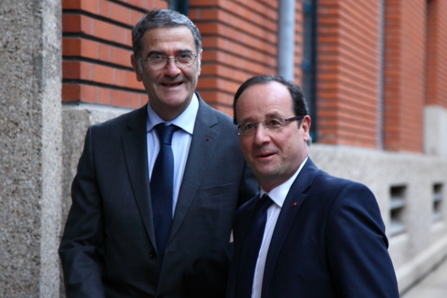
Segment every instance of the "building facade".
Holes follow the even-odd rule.
[[[250,76],[261,74],[280,74],[302,86],[311,111],[312,135],[311,157],[319,167],[334,175],[362,182],[369,186],[376,196],[387,228],[391,254],[402,293],[447,257],[447,96],[447,20],[441,17],[447,13],[447,2],[443,0],[193,0],[186,1],[138,0],[48,0],[22,1],[4,0],[0,7],[0,26],[7,29],[0,41],[0,86],[2,90],[0,110],[1,153],[0,180],[0,271],[0,296],[51,297],[63,295],[57,252],[59,238],[70,204],[70,186],[82,148],[87,127],[146,104],[148,98],[131,67],[131,28],[149,9],[170,7],[188,15],[197,25],[202,35],[203,49],[202,68],[197,92],[211,105],[231,116],[233,96],[239,85]]]

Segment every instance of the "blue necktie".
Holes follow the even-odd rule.
[[[173,154],[171,146],[172,135],[177,128],[176,126],[166,126],[163,122],[155,127],[158,136],[160,141],[160,150],[153,168],[150,185],[151,189],[151,198],[154,224],[157,249],[160,259],[162,259],[169,235],[172,218],[173,194],[173,184],[174,162]]]
[[[246,235],[243,239],[241,254],[239,261],[239,264],[237,278],[236,293],[235,297],[240,298],[250,298],[252,291],[254,272],[263,236],[267,218],[267,210],[273,202],[267,194],[264,194],[257,203],[248,227]]]

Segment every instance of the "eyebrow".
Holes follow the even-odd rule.
[[[154,50],[149,52],[148,51],[147,57],[153,54],[155,54],[167,56],[165,52],[161,51],[158,51]],[[177,51],[176,50],[175,55],[187,53],[192,53],[190,54],[194,53],[190,50],[188,49],[182,49]]]
[[[277,112],[273,112],[266,115],[265,116],[262,120],[258,121],[254,121],[256,120],[252,117],[247,118],[241,121],[240,123],[243,124],[251,122],[258,122],[262,121],[266,119],[277,118],[285,118],[282,116]]]

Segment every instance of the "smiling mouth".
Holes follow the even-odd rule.
[[[176,87],[181,85],[183,83],[181,82],[176,82],[172,83],[162,83],[161,85],[165,87]]]
[[[260,158],[264,158],[269,157],[275,154],[271,152],[265,152],[267,153],[263,153],[257,154],[257,156],[255,157]]]

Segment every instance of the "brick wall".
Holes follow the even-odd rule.
[[[259,74],[276,74],[278,1],[247,1],[191,0],[189,15],[198,27],[202,35],[203,47],[202,72],[198,85],[198,89],[203,98],[216,108],[232,116],[232,103],[234,94],[241,83],[251,76]]]
[[[385,57],[385,99],[384,122],[385,150],[398,151],[423,152],[423,146],[422,139],[425,74],[425,52],[426,0],[390,0],[386,2]]]
[[[427,12],[427,37],[426,48],[427,54],[426,67],[426,86],[425,101],[427,105],[438,105],[447,108],[447,38],[447,19],[445,16],[447,12],[447,1],[443,0],[431,0],[426,2],[428,3]]]
[[[131,108],[139,107],[147,102],[147,96],[143,90],[141,83],[137,82],[130,63],[131,45],[131,29],[144,14],[145,9],[158,8],[167,8],[167,1],[142,1],[131,0],[114,2],[106,0],[63,0],[63,13],[63,73],[64,81],[62,93],[64,102],[83,102]],[[202,35],[203,49],[202,70],[198,86],[198,90],[204,99],[214,107],[231,115],[232,111],[231,106],[234,93],[243,81],[256,74],[276,74],[278,1],[263,1],[249,2],[245,1],[191,0],[189,4],[189,16],[198,27]]]
[[[423,112],[425,104],[447,107],[447,42],[445,38],[447,30],[447,1],[439,0],[387,0],[385,7],[384,58],[383,90],[380,83],[380,10],[379,1],[361,0],[318,0],[318,40],[317,109],[318,143],[345,145],[381,149],[377,146],[383,142],[385,150],[423,153]],[[63,0],[63,81],[62,96],[65,103],[80,102],[130,108],[137,108],[147,102],[147,96],[141,84],[137,82],[130,63],[131,47],[131,29],[144,14],[147,9],[168,7],[167,1],[155,0]],[[258,74],[277,74],[278,0],[189,0],[189,16],[197,25],[202,34],[203,46],[202,72],[197,89],[206,101],[219,110],[232,115],[231,105],[234,93],[240,84],[249,77]],[[295,36],[295,80],[300,86],[304,75],[301,70],[303,39],[303,20],[301,2],[296,1]],[[383,113],[379,107],[383,105]],[[383,101],[380,97],[383,91]]]
[[[295,16],[295,55],[293,63],[294,63],[295,67],[294,71],[295,83],[301,86],[303,79],[303,72],[301,67],[303,56],[303,34],[304,28],[303,10],[302,3],[296,1],[295,7],[296,11]]]
[[[128,0],[117,1],[99,0],[63,0],[62,4],[63,10],[62,24],[63,28],[63,77],[62,98],[63,102],[80,102],[131,108],[136,108],[147,102],[147,96],[143,89],[142,84],[137,81],[130,63],[130,56],[132,52],[131,41],[131,29],[144,14],[144,10],[156,7],[166,8],[168,4],[164,1]]]
[[[318,139],[319,143],[346,145],[375,148],[377,144],[378,130],[377,126],[378,112],[378,37],[378,19],[379,7],[377,1],[363,0],[320,0],[318,14],[319,18],[318,39],[318,128]]]

